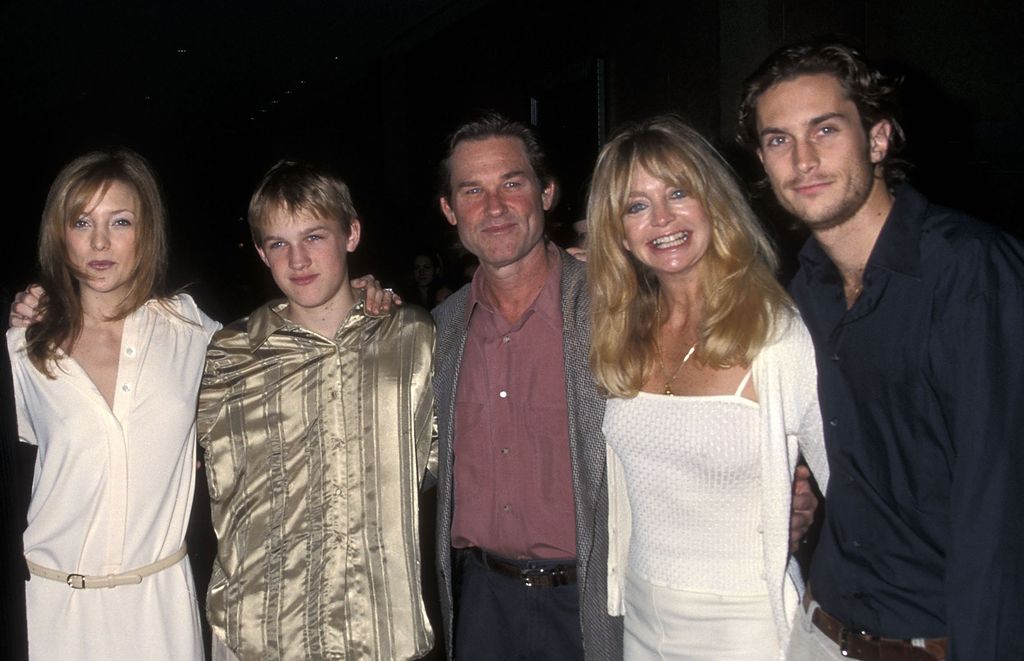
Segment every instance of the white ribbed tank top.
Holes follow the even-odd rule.
[[[751,595],[766,593],[763,557],[760,471],[760,405],[738,395],[708,396],[667,396],[640,392],[634,399],[609,399],[603,425],[606,440],[615,451],[624,468],[632,517],[629,565],[636,574],[653,584],[690,591]],[[737,393],[747,384],[745,377]]]

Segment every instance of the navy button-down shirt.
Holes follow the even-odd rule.
[[[852,628],[891,638],[951,636],[952,659],[1024,659],[1024,639],[1018,631],[1024,620],[1024,288],[1024,245],[987,225],[934,205],[908,186],[902,186],[866,266],[862,294],[848,310],[838,270],[813,238],[800,253],[801,268],[790,287],[816,344],[820,401],[831,473],[824,526],[811,571],[811,589],[824,609]]]

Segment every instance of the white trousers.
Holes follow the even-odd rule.
[[[627,570],[624,596],[626,605],[624,645],[625,661],[760,661],[778,659],[781,651],[767,595],[738,596],[685,591],[653,585]]]
[[[795,624],[791,633],[790,640],[786,656],[786,661],[849,661],[839,651],[838,645],[822,633],[811,621],[812,614],[819,606],[816,601],[812,601],[808,609],[799,608]]]

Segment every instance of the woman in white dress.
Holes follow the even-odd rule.
[[[707,141],[675,117],[658,117],[620,131],[602,150],[594,173],[588,207],[588,261],[593,321],[592,365],[597,383],[609,397],[604,424],[609,460],[609,613],[625,615],[625,659],[781,659],[803,586],[788,550],[791,482],[801,450],[823,490],[827,481],[812,342],[790,300],[773,275],[778,259],[727,164]]]
[[[195,449],[195,407],[207,343],[218,325],[201,312],[188,295],[161,296],[166,262],[165,209],[149,163],[130,150],[118,149],[84,155],[63,168],[49,191],[41,225],[38,256],[43,295],[38,322],[28,328],[11,328],[7,337],[14,379],[20,440],[39,446],[23,548],[31,575],[26,590],[30,657],[37,659],[203,659],[203,646],[192,576],[184,544],[194,485]]]

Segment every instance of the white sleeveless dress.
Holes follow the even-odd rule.
[[[603,427],[606,440],[623,466],[632,519],[628,566],[625,583],[625,658],[630,661],[645,659],[769,659],[778,657],[779,643],[770,607],[765,576],[761,511],[761,418],[758,404],[740,396],[750,377],[749,371],[733,395],[711,396],[667,396],[640,392],[634,399],[609,399]]]

